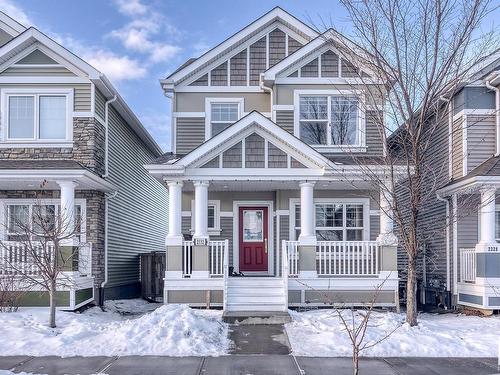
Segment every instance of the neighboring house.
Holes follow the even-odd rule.
[[[77,240],[83,243],[81,257],[92,259],[71,275],[77,283],[74,287],[59,291],[59,307],[75,308],[91,301],[139,295],[139,253],[163,249],[167,223],[167,191],[142,166],[162,154],[161,150],[106,77],[90,65],[33,27],[27,28],[0,12],[0,85],[1,108],[0,159],[0,238],[4,246],[16,247],[16,220],[28,220],[34,204],[42,203],[51,216],[66,211],[69,217],[82,216],[81,234]],[[22,304],[27,305],[45,305],[49,299],[37,291],[25,294]],[[35,199],[36,192],[45,180],[42,202]]]
[[[280,8],[276,7],[197,59],[191,59],[160,83],[172,105],[172,150],[145,167],[169,188],[169,231],[166,238],[167,268],[165,275],[165,302],[223,306],[228,311],[285,311],[289,306],[353,305],[370,303],[376,287],[383,283],[377,306],[394,306],[398,305],[397,241],[392,231],[392,221],[386,200],[386,195],[365,175],[359,163],[375,165],[382,180],[387,169],[383,164],[384,147],[378,126],[372,121],[384,102],[370,102],[359,77],[378,83],[370,70],[340,53],[336,46],[351,42],[332,30],[320,34]],[[239,273],[249,277],[231,277],[230,272]]]
[[[429,304],[441,303],[450,306],[463,305],[491,310],[500,308],[500,222],[500,200],[496,192],[500,185],[500,93],[500,53],[497,52],[475,69],[453,94],[447,96],[452,106],[451,113],[437,128],[432,138],[431,149],[425,162],[426,169],[434,173],[428,183],[437,184],[437,196],[425,202],[420,214],[420,227],[426,255],[422,261],[421,302]]]

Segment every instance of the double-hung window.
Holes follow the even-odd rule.
[[[6,213],[6,240],[11,241],[17,241],[26,240],[26,236],[31,236],[33,241],[49,233],[54,233],[59,215],[60,207],[58,204],[41,202],[40,204],[19,202],[21,203],[9,203],[5,205]],[[83,205],[80,203],[75,205],[74,212],[75,233],[77,238],[81,241],[84,234],[85,220],[84,216]]]
[[[4,110],[6,114],[6,126],[4,135],[4,139],[8,141],[21,142],[35,142],[66,141],[70,139],[71,121],[71,93],[67,90],[54,90],[43,92],[33,92],[26,90],[8,90],[4,94],[3,98],[4,102]]]
[[[326,203],[315,203],[315,219],[316,239],[322,241],[359,241],[363,240],[365,226],[364,219],[364,207],[362,203],[338,203],[333,201]],[[295,224],[294,228],[296,240],[300,234],[300,204],[295,204]]]
[[[298,113],[299,119],[298,127],[299,137],[306,143],[315,146],[362,146],[364,142],[362,138],[360,100],[358,96],[354,95],[346,95],[340,94],[324,95],[300,94],[299,99]]]
[[[210,234],[220,234],[221,229],[220,228],[220,201],[216,200],[209,200],[207,206],[207,229]],[[194,201],[191,202],[191,228],[192,226],[191,232],[195,231],[194,230],[195,216],[195,209]]]
[[[206,98],[206,140],[220,133],[240,119],[243,109],[243,98]]]

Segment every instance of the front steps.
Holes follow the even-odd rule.
[[[287,295],[288,291],[285,287],[283,279],[274,277],[229,277],[226,282],[227,291],[224,315],[225,320],[231,322],[241,322],[246,321],[250,324],[281,324],[289,320],[287,301]]]

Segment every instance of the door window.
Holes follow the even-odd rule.
[[[243,210],[243,242],[261,242],[264,240],[263,225],[263,210]]]

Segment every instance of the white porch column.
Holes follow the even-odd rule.
[[[299,184],[300,188],[300,198],[301,228],[301,232],[298,239],[300,245],[316,245],[316,237],[314,227],[314,215],[313,190],[315,183],[306,181]]]
[[[379,205],[380,209],[380,232],[377,240],[380,244],[387,245],[397,245],[397,238],[394,233],[393,211],[392,207],[393,203],[393,192],[392,183],[387,182],[382,186],[380,188],[380,201]]]
[[[208,191],[209,181],[197,181],[193,183],[195,188],[195,225],[193,239],[208,239]]]
[[[183,183],[179,181],[167,181],[168,191],[169,208],[168,219],[169,219],[168,226],[168,232],[166,240],[166,245],[171,246],[182,245],[182,240],[183,240],[181,227],[182,213],[182,189]]]
[[[496,242],[495,237],[495,204],[496,188],[489,186],[481,189],[480,218],[480,244],[490,244]]]
[[[75,214],[74,210],[75,200],[75,188],[77,185],[77,183],[73,181],[56,181],[60,188],[60,217],[62,228],[62,232],[61,234],[65,237],[70,236],[74,232],[75,224]],[[62,242],[67,246],[71,246],[75,243],[73,238],[65,238]]]

